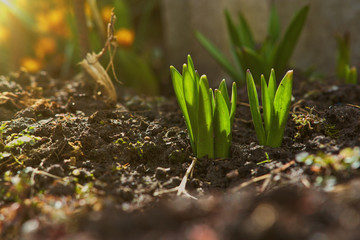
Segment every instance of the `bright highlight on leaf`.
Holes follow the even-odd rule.
[[[232,127],[236,108],[237,92],[235,82],[232,86],[231,101],[228,93],[225,80],[220,83],[219,88],[214,91],[209,87],[207,78],[204,74],[201,78],[195,70],[193,62],[189,54],[187,64],[183,65],[182,76],[172,65],[170,68],[174,90],[180,107],[183,114],[188,131],[191,145],[195,156],[199,158],[206,156],[210,158],[224,158],[229,157],[232,138]]]
[[[280,147],[281,145],[285,127],[287,122],[290,107],[292,91],[293,71],[288,71],[280,83],[276,91],[276,81],[275,72],[272,68],[268,83],[268,85],[263,75],[261,75],[261,95],[263,111],[263,119],[261,116],[258,97],[253,77],[249,69],[246,74],[247,89],[251,113],[256,134],[260,145],[263,145],[273,147]]]

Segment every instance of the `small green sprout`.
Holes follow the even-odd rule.
[[[291,57],[301,33],[307,17],[309,9],[308,4],[299,10],[295,15],[286,30],[282,38],[280,38],[280,27],[278,15],[275,6],[272,7],[269,20],[268,31],[267,37],[262,44],[256,44],[252,33],[248,23],[241,13],[239,15],[239,23],[235,24],[227,10],[225,13],[233,57],[238,67],[233,66],[229,60],[203,35],[199,32],[196,32],[196,37],[201,44],[210,54],[229,74],[238,83],[245,83],[246,74],[246,70],[250,69],[254,75],[255,79],[260,79],[261,73],[269,74],[273,67],[277,73],[283,73],[285,70]]]
[[[344,79],[345,83],[350,84],[356,84],[357,82],[357,71],[356,67],[350,67],[350,35],[347,31],[343,36],[339,35],[336,36],[338,52],[337,50],[337,67],[336,65],[337,74],[338,78],[343,79]]]
[[[329,169],[333,171],[340,171],[345,170],[356,169],[360,168],[360,147],[355,147],[353,148],[345,148],[340,151],[338,155],[321,153],[314,154],[310,154],[306,152],[303,152],[296,155],[296,160],[305,164],[314,168],[312,169]]]
[[[280,83],[276,91],[276,79],[275,72],[272,68],[267,86],[267,84],[264,75],[261,75],[261,96],[263,108],[263,115],[264,125],[261,117],[258,96],[256,89],[254,80],[250,71],[248,70],[246,75],[248,96],[249,100],[251,113],[256,134],[260,145],[263,145],[273,147],[280,147],[281,145],[283,136],[289,113],[292,91],[293,71],[288,71]]]
[[[350,84],[357,84],[357,70],[355,66],[354,66],[350,68],[350,67],[351,66],[347,65],[345,71],[345,83]]]
[[[206,156],[210,158],[225,158],[230,156],[230,148],[232,137],[232,127],[236,108],[237,92],[235,82],[232,86],[231,102],[229,97],[226,85],[225,80],[220,83],[219,88],[214,91],[209,87],[208,81],[205,75],[200,76],[195,70],[193,62],[189,54],[186,62],[183,66],[182,76],[172,65],[170,68],[174,90],[180,107],[183,114],[188,131],[191,145],[195,156],[199,158]]]

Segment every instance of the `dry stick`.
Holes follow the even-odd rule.
[[[358,105],[350,104],[346,104],[346,105],[357,108],[360,108],[360,106]]]
[[[107,31],[107,37],[104,48],[97,54],[97,57],[100,58],[105,52],[108,48],[110,59],[110,61],[107,67],[106,68],[106,73],[111,65],[113,75],[115,79],[118,83],[123,84],[117,77],[116,72],[115,74],[114,57],[116,53],[117,47],[115,44],[113,54],[111,51],[111,43],[115,43],[116,42],[116,38],[114,35],[114,31],[115,33],[114,27],[116,19],[116,17],[114,13],[114,9],[112,9],[111,18],[109,24],[108,22]]]
[[[111,42],[113,42],[115,40],[114,33],[114,26],[116,19],[116,17],[114,13],[114,11],[112,8],[111,18],[109,24],[108,22],[107,31],[107,38],[105,44],[105,45],[101,51],[97,54],[97,57],[100,58],[110,46]]]
[[[293,160],[291,161],[279,168],[273,170],[269,173],[258,177],[256,177],[248,181],[244,182],[237,186],[231,189],[230,190],[231,193],[237,192],[238,191],[245,187],[257,182],[270,178],[275,174],[277,174],[285,170],[291,166],[295,164],[295,161]]]

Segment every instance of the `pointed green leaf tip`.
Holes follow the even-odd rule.
[[[275,73],[272,69],[267,86],[264,76],[261,77],[261,88],[262,96],[264,125],[263,125],[259,107],[258,98],[254,81],[250,72],[247,72],[247,87],[251,113],[255,130],[260,144],[272,147],[280,147],[281,145],[284,132],[287,121],[290,108],[292,91],[293,71],[288,71],[282,80],[277,89],[276,93],[274,93],[275,87]]]
[[[224,158],[230,156],[230,148],[232,137],[231,131],[236,109],[237,92],[235,83],[232,84],[231,102],[229,97],[225,80],[220,83],[219,88],[214,94],[208,83],[207,77],[204,75],[200,77],[197,73],[190,55],[188,55],[187,64],[183,64],[183,70],[182,75],[171,65],[170,70],[174,89],[180,108],[183,114],[188,131],[191,145],[195,155],[200,158],[206,156],[210,158]]]

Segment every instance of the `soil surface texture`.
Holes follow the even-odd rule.
[[[234,123],[231,159],[198,159],[192,175],[188,180],[186,189],[191,197],[185,195],[177,196],[177,188],[193,158],[185,124],[175,97],[149,97],[127,94],[122,86],[118,86],[118,100],[116,104],[108,104],[100,90],[94,97],[94,86],[84,81],[85,77],[68,81],[53,79],[43,72],[33,75],[23,71],[0,77],[0,239],[103,240],[109,239],[164,240],[235,240],[304,239],[319,240],[360,239],[360,86],[339,84],[333,81],[310,81],[300,76],[294,76],[293,99],[282,146],[278,148],[271,148],[258,145],[251,119],[245,87],[239,87],[237,109]]]

